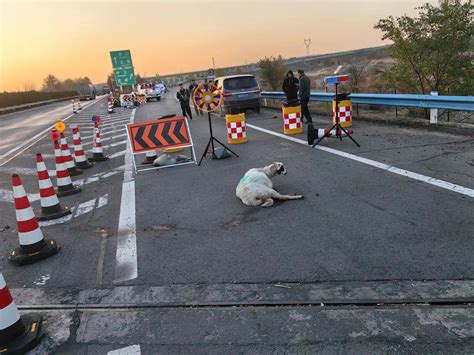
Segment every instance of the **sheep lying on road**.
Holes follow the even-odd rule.
[[[286,170],[282,163],[278,162],[275,162],[270,165],[263,168],[255,168],[248,170],[244,176],[240,181],[236,189],[236,196],[241,199],[244,204],[250,206],[257,206],[268,207],[273,205],[274,201],[273,199],[284,200],[295,200],[305,198],[301,195],[283,195],[274,190],[271,178],[276,175],[287,174]]]

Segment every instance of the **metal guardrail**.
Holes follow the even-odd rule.
[[[77,98],[77,94],[76,96],[72,96],[68,97],[53,99],[41,101],[29,103],[13,106],[11,106],[0,108],[0,114],[3,114],[13,112],[19,110],[26,109],[38,106],[45,105],[51,103],[63,101]]]
[[[401,94],[371,94],[360,93],[356,94],[350,94],[349,98],[351,99],[353,104],[379,105],[388,106],[392,106],[413,107],[431,109],[441,109],[465,111],[474,111],[474,96],[445,96],[423,95]],[[333,101],[334,93],[327,93],[311,92],[310,101],[329,102]],[[261,92],[262,98],[273,99],[286,99],[284,92]]]

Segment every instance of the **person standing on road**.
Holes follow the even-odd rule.
[[[299,81],[299,93],[301,105],[302,116],[306,118],[307,121],[304,123],[312,123],[312,119],[311,115],[309,111],[308,104],[310,98],[310,94],[311,84],[309,77],[307,77],[302,69],[298,69]]]
[[[178,91],[176,94],[176,99],[180,104],[182,111],[182,115],[192,120],[193,119],[190,107],[190,103],[189,102],[190,98],[190,94],[188,89],[184,88],[183,84],[181,83],[180,82]]]
[[[289,106],[293,106],[298,104],[298,95],[299,81],[296,77],[295,79],[293,72],[291,71],[292,70],[288,71],[287,76],[284,81],[282,87],[287,99],[287,103]]]
[[[194,91],[198,86],[195,81],[196,80],[192,79],[188,89],[191,96],[192,94],[193,96]],[[202,114],[202,113],[195,104],[194,106],[196,115],[198,116]]]

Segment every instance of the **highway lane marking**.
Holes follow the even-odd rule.
[[[0,167],[4,165],[35,144],[45,136],[49,132],[54,128],[54,124],[47,128],[24,142],[6,153],[0,156]],[[85,109],[99,102],[104,98],[100,98],[86,105],[82,108]],[[71,117],[75,116],[75,114],[71,114],[63,119],[63,121],[67,121]]]
[[[37,170],[33,168],[10,167],[9,167],[0,167],[0,172],[7,173],[17,174],[22,175],[37,175]],[[55,177],[56,175],[56,171],[54,170],[48,170],[48,173],[50,177]]]
[[[137,244],[136,241],[136,218],[135,195],[135,185],[133,167],[133,155],[129,144],[125,156],[124,180],[123,178],[121,201],[119,219],[116,256],[115,278],[114,282],[122,282],[138,278]],[[136,109],[133,110],[130,117],[129,123],[134,123]]]
[[[141,350],[140,345],[132,345],[130,346],[114,350],[108,352],[107,355],[141,355]]]
[[[50,226],[54,225],[61,224],[68,222],[74,218],[77,218],[90,212],[94,210],[94,209],[98,209],[103,207],[107,205],[108,198],[108,194],[105,194],[96,199],[89,200],[79,204],[71,208],[71,214],[65,216],[57,219],[45,221],[40,221],[39,224],[42,227]]]
[[[474,189],[469,188],[431,177],[395,167],[390,165],[365,158],[349,153],[348,153],[331,148],[322,146],[317,146],[314,148],[320,150],[362,163],[379,169],[416,180],[454,192],[471,197],[474,197]],[[247,123],[247,127],[281,138],[310,147],[306,141],[293,137],[292,137],[250,124]]]
[[[73,181],[73,184],[80,187],[81,186],[89,184],[118,174],[124,169],[124,166],[122,165],[110,171],[98,173],[89,177],[84,179],[80,179]],[[13,203],[13,191],[9,190],[0,189],[0,202],[8,202]],[[30,193],[32,194],[27,194],[30,202],[31,203],[38,201],[40,197],[39,193]]]
[[[101,132],[101,141],[104,141],[105,139],[102,139],[102,137],[110,135],[126,129],[126,127],[122,127],[124,128],[116,128],[112,130],[108,130],[104,132]],[[80,138],[83,140],[88,139],[95,137],[94,136],[94,135],[88,135]],[[107,139],[109,139],[114,138],[112,137],[108,138]],[[88,144],[90,143],[85,143]]]

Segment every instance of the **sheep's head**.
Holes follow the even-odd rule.
[[[286,175],[287,173],[287,171],[284,166],[283,163],[279,162],[273,162],[269,167],[272,174],[273,175],[277,175],[275,174],[282,175]]]

